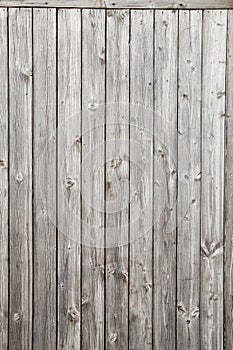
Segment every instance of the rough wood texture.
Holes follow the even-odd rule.
[[[0,350],[53,350],[152,349],[231,350],[233,338],[232,315],[232,277],[233,135],[233,47],[232,42],[233,12],[224,10],[196,10],[108,9],[45,9],[33,8],[0,9],[0,259]]]
[[[128,246],[120,244],[128,242],[128,228],[129,178],[129,78],[129,10],[109,10],[107,13],[107,48],[106,97],[106,209],[106,245],[111,248],[107,249],[106,256],[106,349],[128,349]]]
[[[65,0],[22,0],[0,0],[0,6],[6,7],[9,6],[25,6],[50,7],[69,7],[92,8],[138,8],[179,9],[216,9],[233,8],[233,0],[182,0],[178,1],[172,0]]]
[[[105,109],[103,106],[105,99],[105,11],[97,10],[83,10],[82,15],[83,24],[82,37],[82,46],[83,50],[82,63],[82,164],[82,264],[82,341],[81,348],[86,349],[103,349],[105,340],[104,337],[104,328],[105,268],[104,269],[105,258],[104,250],[97,247],[104,247],[104,200],[105,194],[104,178],[105,150],[104,139]]]
[[[153,128],[153,20],[153,11],[150,10],[146,11],[131,11],[130,62],[130,141],[131,139],[130,149],[130,242],[132,242],[130,246],[130,283],[129,304],[130,308],[129,321],[129,349],[152,349],[152,286],[153,282],[152,263],[152,200],[153,186],[152,182],[153,172],[153,133],[150,132]],[[149,223],[149,230],[146,229]],[[148,189],[146,183],[148,180]]]
[[[155,158],[154,171],[154,237],[155,241],[154,246],[154,322],[153,326],[154,336],[154,349],[175,349],[176,343],[176,207],[177,185],[177,86],[178,23],[178,11],[155,11],[155,106],[154,129],[155,146],[154,147]],[[162,191],[157,190],[162,186]],[[163,177],[161,177],[161,169],[163,173]]]
[[[56,208],[56,141],[49,142],[56,134],[56,20],[56,9],[33,9],[33,78],[35,83],[33,89],[33,176],[34,204],[33,214],[34,224],[34,245],[33,249],[34,263],[34,293],[33,334],[33,349],[37,349],[54,348],[56,344],[56,226],[51,221],[51,215],[55,218]]]
[[[200,179],[201,167],[201,79],[202,19],[202,15],[201,11],[181,11],[179,17],[179,78],[178,111],[178,190],[177,213],[178,220],[177,251],[177,348],[194,349],[199,349],[199,309],[200,237],[200,207],[201,183]]]
[[[80,349],[81,300],[80,291],[81,269],[81,257],[80,236],[81,232],[80,211],[81,152],[81,53],[81,14],[80,10],[58,10],[58,127],[58,225],[59,231],[58,242],[58,257],[59,275],[58,288],[59,294],[58,303],[59,307],[58,324],[58,349]],[[77,216],[77,220],[74,222],[71,217],[71,213]]]
[[[226,51],[226,35],[227,11],[204,11],[203,34],[203,90],[202,113],[202,195],[201,218],[202,222],[201,243],[201,302],[200,306],[201,336],[201,347],[204,349],[223,349],[223,209],[224,187],[224,130],[225,108],[225,87]]]
[[[1,275],[0,284],[0,350],[4,350],[7,349],[8,343],[8,194],[9,190],[8,185],[8,53],[8,43],[7,20],[7,9],[0,9],[0,31],[1,35],[0,40],[0,47],[1,59],[0,74],[1,78],[0,83],[0,154],[0,277]]]
[[[10,123],[10,237],[10,317],[9,315],[10,327],[9,346],[11,350],[18,349],[31,349],[32,343],[32,9],[9,9],[9,50],[10,54],[9,61]]]
[[[233,11],[229,11],[228,14],[227,62],[227,84],[226,88],[227,98],[226,123],[226,141],[225,174],[225,244],[224,267],[225,271],[224,282],[224,314],[225,334],[224,345],[226,350],[231,350],[233,341],[233,289],[233,274],[232,270],[233,264],[233,235],[232,231],[233,225],[233,175],[233,117],[233,44],[232,40],[233,34]]]

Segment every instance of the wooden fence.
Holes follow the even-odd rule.
[[[8,8],[10,1],[0,1],[0,187],[0,350],[27,349],[41,350],[66,349],[99,350],[106,349],[135,350],[206,349],[211,350],[232,349],[232,241],[233,219],[233,10],[217,7],[231,8],[231,1],[213,1],[214,11],[206,0],[206,9],[187,10],[167,9],[137,9],[137,1],[123,9],[51,8],[60,2],[37,2],[38,7],[16,7],[34,5],[27,0],[10,2],[16,8]],[[81,0],[78,7],[86,7]],[[67,6],[75,4],[67,0]]]

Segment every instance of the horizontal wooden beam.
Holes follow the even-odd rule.
[[[233,8],[233,0],[182,0],[178,1],[166,0],[0,0],[0,7],[41,7],[80,8],[135,8],[174,9],[228,9]]]

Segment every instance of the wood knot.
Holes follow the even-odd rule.
[[[110,266],[108,269],[108,273],[112,275],[114,275],[116,271],[116,268],[114,266]]]
[[[65,186],[67,189],[71,189],[71,188],[75,187],[76,183],[76,181],[70,177],[67,177],[65,180]]]
[[[24,69],[20,72],[20,76],[21,76],[23,80],[27,82],[30,78],[31,76],[32,78],[32,71],[30,69],[26,68]]]
[[[115,343],[116,342],[118,337],[117,333],[112,333],[111,335],[110,333],[109,339],[110,343]]]
[[[203,259],[212,259],[218,256],[223,254],[223,242],[220,242],[216,244],[214,242],[210,242],[206,241],[201,246],[201,253],[203,257]]]
[[[16,175],[16,181],[19,185],[23,180],[23,175],[19,173]]]
[[[123,282],[127,282],[128,280],[128,272],[124,270],[123,269],[121,273]]]
[[[117,18],[119,22],[123,22],[125,18],[127,15],[127,11],[123,10],[119,10],[121,11],[117,11]]]
[[[177,306],[177,310],[178,314],[182,316],[186,315],[187,312],[184,306],[185,305],[179,304]]]
[[[225,91],[221,91],[217,92],[217,98],[219,99],[223,97],[224,95],[225,97]]]
[[[193,308],[191,311],[191,317],[196,318],[198,318],[200,313],[199,307],[195,307],[197,308]]]
[[[82,136],[77,136],[75,139],[75,143],[79,145],[80,143],[81,145],[82,140]]]
[[[13,316],[13,318],[14,322],[19,323],[21,319],[21,317],[19,313],[15,313]]]
[[[146,282],[144,282],[143,287],[146,292],[149,292],[150,288],[151,290],[152,285],[150,283]]]
[[[106,60],[105,57],[105,48],[103,47],[101,51],[101,53],[99,57],[100,62],[103,66],[104,65]]]
[[[111,187],[111,183],[112,182],[108,181],[106,183],[106,190],[109,191]]]
[[[108,18],[109,17],[113,17],[114,13],[112,10],[108,10],[107,13]]]
[[[0,160],[0,167],[2,168],[6,168],[7,166],[7,162],[5,160],[1,159]]]
[[[201,179],[201,177],[202,173],[200,172],[196,175],[195,180],[196,181],[200,181]]]
[[[176,9],[177,8],[186,8],[187,6],[188,5],[184,2],[179,2],[181,3],[175,4]]]
[[[166,152],[165,151],[164,149],[160,148],[159,147],[158,152],[162,158],[163,157],[164,157]]]
[[[81,306],[82,305],[83,306],[88,304],[89,303],[89,299],[87,298],[82,298]]]
[[[217,301],[219,298],[219,297],[218,293],[211,293],[210,298],[209,296],[209,300],[213,301]]]
[[[69,306],[68,313],[68,319],[72,322],[76,323],[80,318],[80,313],[75,306],[71,306],[70,308]]]
[[[88,108],[89,110],[93,112],[96,111],[96,110],[98,106],[98,105],[97,101],[93,100],[89,103]]]

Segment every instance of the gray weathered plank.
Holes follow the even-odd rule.
[[[199,309],[200,237],[200,209],[201,183],[199,179],[201,171],[201,71],[202,27],[202,11],[181,11],[179,17],[179,80],[178,111],[178,190],[177,213],[178,220],[177,247],[177,348],[194,349],[198,349],[199,345]]]
[[[224,129],[225,107],[225,79],[226,57],[226,43],[227,11],[204,11],[203,34],[203,93],[202,116],[202,193],[201,216],[202,225],[201,232],[201,299],[200,310],[201,332],[201,349],[223,349],[223,208],[224,186]]]
[[[216,9],[233,8],[233,0],[179,0],[181,1],[173,0],[65,0],[67,1],[61,0],[0,0],[0,6],[6,7],[7,6],[23,6],[54,7],[68,7],[91,8],[142,8],[175,9]]]
[[[132,242],[130,246],[130,286],[129,303],[130,307],[129,322],[129,349],[152,349],[152,282],[153,278],[152,267],[152,221],[153,175],[153,131],[153,89],[153,23],[154,18],[152,10],[140,11],[132,10],[131,15],[130,61],[130,171],[130,241]]]
[[[1,78],[0,83],[0,97],[1,95],[0,104],[0,273],[1,277],[0,284],[0,350],[4,350],[7,349],[8,343],[8,195],[9,191],[8,184],[8,113],[8,43],[7,20],[7,9],[0,9],[0,47],[1,59],[0,74]]]
[[[157,10],[155,14],[155,109],[154,130],[155,146],[154,150],[155,154],[154,179],[154,257],[154,322],[153,326],[154,334],[154,349],[175,349],[176,345],[176,206],[177,184],[177,82],[178,24],[178,11],[163,11]]]
[[[83,10],[82,15],[83,24],[82,37],[82,110],[82,210],[82,317],[82,343],[81,347],[84,349],[104,349],[104,295],[105,283],[104,262],[105,258],[104,249],[97,247],[104,247],[104,175],[105,152],[104,137],[105,109],[103,105],[105,101],[105,11],[97,10]]]
[[[233,275],[232,271],[233,257],[233,236],[232,232],[233,224],[233,175],[233,109],[233,43],[232,39],[233,35],[233,11],[228,11],[228,29],[227,52],[227,82],[226,91],[227,95],[226,116],[226,135],[225,133],[226,141],[225,174],[225,244],[224,267],[225,271],[224,282],[224,319],[225,335],[224,344],[226,350],[231,350],[233,342],[233,307],[232,303],[233,297]]]
[[[116,8],[107,11],[98,9],[24,9],[0,9],[0,50],[1,54],[0,115],[0,350],[11,349],[145,349],[231,349],[233,336],[232,317],[232,249],[233,161],[232,140],[233,50],[232,39],[233,11],[203,11],[186,11],[176,11],[148,9],[157,1],[143,2],[144,10],[123,10],[118,7],[138,7],[141,2],[135,0],[131,2],[116,1],[115,5],[96,1],[94,6]],[[8,107],[8,42],[7,21],[9,21],[9,112]],[[90,0],[81,5],[78,0],[73,6],[88,7]],[[58,218],[58,238],[54,227]],[[56,117],[57,111],[59,128],[56,133]],[[127,245],[128,235],[131,240],[130,250]],[[224,180],[224,155],[225,159],[225,185]],[[11,265],[8,277],[8,260]],[[10,137],[8,150],[8,127]]]
[[[9,9],[9,50],[10,54],[9,61],[10,119],[10,233],[10,260],[11,264],[10,269],[10,330],[9,345],[10,349],[31,349],[32,343],[32,9]]]
[[[107,49],[106,104],[106,247],[107,245],[106,257],[106,349],[128,349],[128,245],[126,244],[128,240],[128,213],[129,191],[129,77],[129,10],[109,10],[107,13]]]
[[[58,305],[58,349],[80,349],[80,318],[81,298],[80,294],[81,272],[81,257],[80,236],[81,227],[80,216],[80,204],[81,158],[81,74],[81,10],[58,10],[58,128],[58,227],[59,231],[58,242],[58,253],[59,279],[58,288],[59,292]],[[77,220],[73,221],[70,212],[77,216]]]
[[[49,142],[51,138],[56,135],[56,9],[33,9],[33,79],[34,83],[33,92],[33,181],[34,203],[33,209],[34,231],[34,244],[33,248],[34,264],[34,289],[33,338],[33,349],[54,349],[56,344],[56,228],[55,223],[50,220],[55,217],[56,209],[56,142]]]

